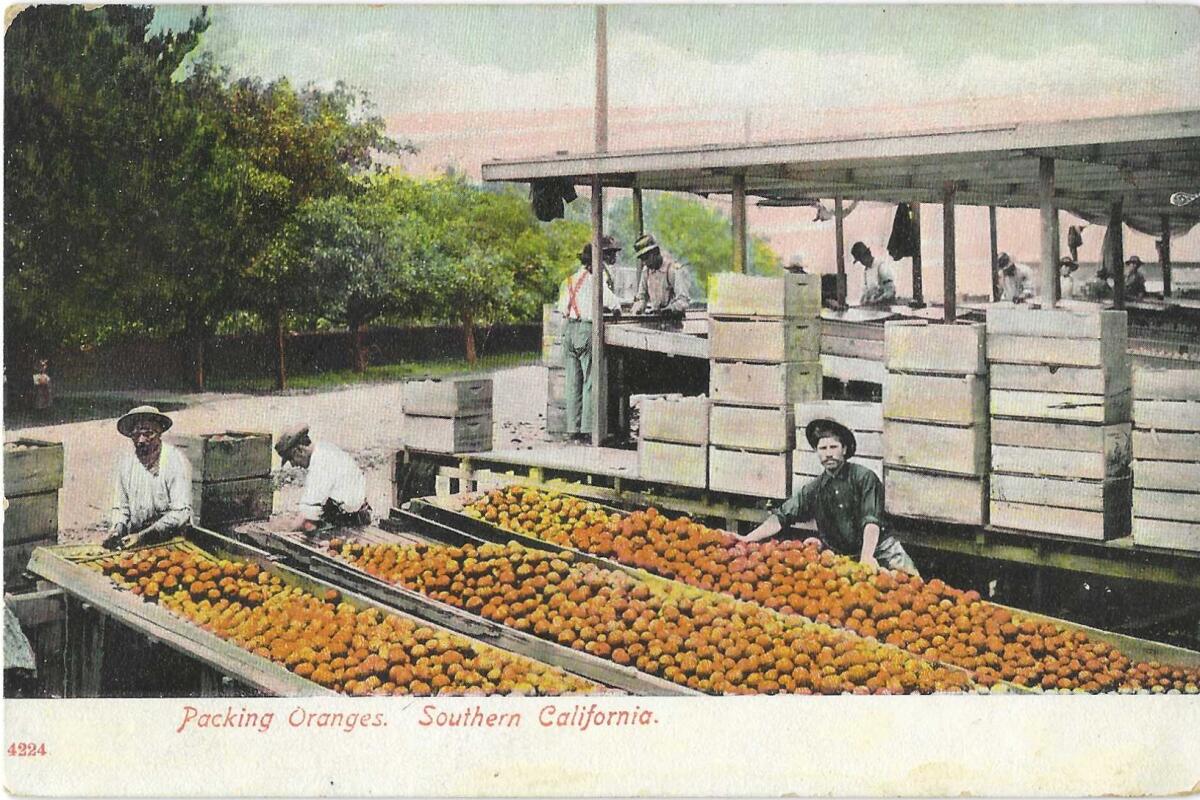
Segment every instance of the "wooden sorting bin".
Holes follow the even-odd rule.
[[[714,318],[709,320],[709,357],[713,360],[775,363],[801,361],[818,361],[820,353],[820,320],[816,317],[809,319],[760,319]]]
[[[4,444],[4,494],[6,498],[58,491],[63,485],[64,455],[63,444],[22,437]]]
[[[1160,370],[1139,368],[1134,372],[1133,385],[1134,400],[1132,530],[1135,545],[1200,551],[1200,370],[1190,369]]]
[[[761,406],[780,406],[805,401],[822,399],[822,370],[819,362],[787,362],[775,364],[763,364],[740,362],[714,362],[710,363],[710,397],[713,403]]]
[[[230,431],[221,433],[173,436],[170,443],[178,448],[192,467],[192,502],[193,518],[198,526],[216,527],[244,521],[268,519],[273,511],[274,489],[272,478],[272,435],[256,432]]]
[[[640,405],[639,439],[669,443],[697,445],[706,445],[709,441],[709,400],[702,397],[657,397],[644,399]]]
[[[988,517],[988,477],[971,477],[914,470],[884,465],[885,511],[895,516],[942,521],[957,524],[979,526],[986,524]]]
[[[883,413],[885,418],[894,420],[965,426],[983,423],[987,418],[988,391],[986,381],[977,376],[943,376],[889,373],[883,387]]]
[[[458,379],[411,381],[404,383],[402,410],[407,415],[451,418],[476,416],[486,413],[490,414],[492,409],[493,388],[492,379]]]
[[[791,452],[779,453],[762,453],[725,449],[709,446],[709,488],[717,491],[780,499],[788,497],[791,489]]]
[[[19,438],[4,444],[4,498],[5,508],[3,529],[4,559],[3,579],[4,589],[10,592],[32,587],[34,581],[24,573],[32,552],[38,547],[56,545],[59,528],[59,492],[63,484],[64,452],[62,444],[29,438]]]
[[[720,272],[711,277],[708,289],[708,313],[712,317],[818,318],[821,307],[820,275],[790,272],[779,278],[749,276],[731,272]]]
[[[492,417],[490,412],[475,416],[443,417],[404,415],[405,447],[421,450],[450,453],[487,451],[492,448]]]
[[[638,443],[638,471],[640,480],[702,489],[707,487],[708,465],[708,449],[707,445],[683,444],[640,439]]]
[[[414,449],[448,453],[485,451],[492,448],[492,418],[493,384],[490,378],[460,378],[458,379],[414,381],[406,383],[404,388],[403,417],[405,446]],[[557,398],[549,392],[547,411]]]
[[[795,447],[793,407],[789,405],[773,407],[727,406],[715,404],[711,406],[709,428],[711,444],[722,448],[771,453],[783,453],[791,450]]]
[[[883,459],[888,465],[973,476],[984,476],[988,471],[988,433],[986,424],[959,427],[890,420],[885,420],[882,436]]]
[[[985,326],[978,323],[954,324],[931,324],[925,320],[886,322],[884,329],[884,361],[886,369],[892,372],[944,374],[951,375],[987,375]]]

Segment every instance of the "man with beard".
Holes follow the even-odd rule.
[[[146,405],[135,408],[116,421],[118,432],[132,440],[133,448],[118,461],[109,536],[104,545],[110,549],[123,548],[162,541],[178,533],[190,523],[192,517],[191,472],[189,462],[178,449],[161,441],[162,434],[172,426],[171,419],[154,407]]]
[[[917,574],[916,566],[897,540],[883,531],[884,491],[881,481],[873,471],[848,461],[856,453],[856,439],[848,428],[831,419],[815,419],[806,426],[806,439],[819,455],[824,471],[821,475],[798,488],[778,510],[749,534],[737,537],[743,542],[753,542],[772,537],[793,523],[815,519],[819,535],[824,544],[840,554],[856,557],[860,562],[871,566]]]

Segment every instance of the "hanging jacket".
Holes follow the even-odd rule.
[[[563,178],[550,178],[531,181],[530,192],[531,205],[538,220],[546,222],[565,217],[565,203],[573,202],[577,197],[573,184],[567,179]]]
[[[912,205],[906,203],[901,203],[897,207],[889,240],[887,246],[887,250],[893,261],[911,257],[917,252],[916,238],[919,234],[914,230]]]

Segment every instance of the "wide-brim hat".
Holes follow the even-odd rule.
[[[283,430],[278,436],[275,445],[275,449],[282,461],[289,461],[292,451],[307,440],[310,428],[305,423]]]
[[[159,424],[164,432],[173,426],[173,422],[169,417],[160,412],[158,408],[148,405],[142,405],[134,408],[118,419],[116,423],[119,432],[126,437],[132,437],[132,431],[137,422],[147,419],[151,419]]]
[[[635,245],[635,255],[639,258],[652,252],[661,249],[655,238],[649,234],[645,234],[636,240]]]
[[[1143,262],[1139,256],[1134,255],[1126,259],[1124,263],[1127,265],[1133,264],[1138,266],[1142,266]]]
[[[611,252],[619,252],[623,249],[611,235],[604,235],[602,238],[602,252],[606,253]],[[590,260],[592,245],[592,241],[590,240],[582,246],[580,253],[580,260],[585,261]]]
[[[856,453],[857,445],[856,438],[851,430],[837,421],[826,418],[818,418],[809,422],[805,429],[805,436],[813,450],[817,450],[818,440],[816,435],[819,428],[827,428],[833,430],[841,440],[846,449],[846,459],[850,458]]]

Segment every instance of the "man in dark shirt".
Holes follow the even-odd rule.
[[[1125,296],[1127,300],[1139,301],[1145,298],[1146,292],[1146,279],[1141,270],[1143,263],[1139,256],[1134,255],[1125,261],[1126,270],[1125,277]]]
[[[806,427],[806,438],[819,455],[824,470],[823,474],[802,486],[771,516],[750,533],[739,538],[743,541],[754,542],[776,535],[784,528],[797,522],[815,519],[820,537],[826,545],[838,553],[857,557],[863,564],[917,574],[915,565],[896,539],[883,533],[884,490],[879,478],[869,469],[847,461],[856,453],[856,439],[849,429],[833,420],[817,418]]]

